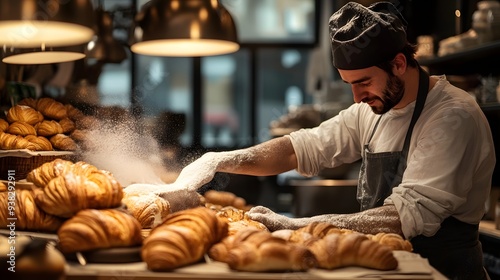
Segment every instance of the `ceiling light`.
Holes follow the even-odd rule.
[[[13,48],[9,49],[4,49],[3,52],[4,58],[3,56],[2,62],[8,64],[30,65],[43,64],[60,63],[78,60],[85,57],[82,46],[78,46],[67,47],[51,48],[41,48],[33,49],[27,48],[17,49]]]
[[[94,33],[92,28],[94,21],[94,11],[90,0],[68,0],[64,1],[44,0],[25,0],[7,1],[0,1],[0,46],[6,47],[25,48],[54,47],[82,44],[90,41]]]
[[[92,58],[102,62],[111,63],[120,63],[127,58],[127,54],[123,45],[113,37],[113,17],[111,13],[98,8],[96,11],[97,23],[96,30],[96,34],[93,38],[87,45],[86,54],[88,58]]]
[[[152,0],[144,5],[135,22],[136,26],[134,30],[134,42],[131,47],[132,51],[139,54],[154,56],[176,56],[189,57],[218,55],[236,52],[239,48],[235,24],[230,14],[218,0]]]

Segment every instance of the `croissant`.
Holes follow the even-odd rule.
[[[218,242],[227,235],[227,223],[219,219],[212,210],[204,207],[197,207],[178,211],[169,215],[163,223],[151,230],[149,236],[145,238],[141,251],[141,256],[144,262],[146,262],[148,269],[155,271],[168,271],[179,267],[198,262],[213,244]]]
[[[234,194],[230,192],[212,190],[208,190],[210,191],[205,192],[203,196],[205,197],[205,201],[208,203],[215,204],[223,206],[232,206],[239,209],[247,210],[248,207],[246,207],[246,202],[244,198],[238,197]]]
[[[75,124],[72,120],[68,118],[65,118],[61,120],[60,119],[59,123],[62,128],[62,133],[67,134],[69,134],[75,130]]]
[[[9,126],[9,124],[6,120],[2,119],[0,119],[0,132],[5,132]]]
[[[37,103],[37,110],[43,114],[41,115],[43,115],[49,118],[59,120],[63,119],[67,117],[67,111],[65,106],[61,103],[51,98],[40,98]]]
[[[354,231],[343,229],[341,229],[331,224],[322,222],[313,222],[302,228],[297,229],[297,231],[304,232],[308,233],[315,237],[322,238],[327,235],[333,233],[350,233]]]
[[[10,218],[16,218],[15,223],[15,230],[22,230],[38,231],[51,232],[56,232],[62,223],[61,219],[46,213],[37,206],[35,202],[31,191],[22,189],[15,191],[15,197],[9,192],[0,192],[0,206],[3,210],[0,213],[0,228],[4,229],[13,222]]]
[[[6,117],[8,122],[11,123],[18,121],[27,123],[31,125],[35,125],[37,123],[42,121],[43,119],[43,115],[39,112],[32,108],[28,106],[22,105],[15,105],[9,109]]]
[[[71,172],[71,170],[64,174],[54,178],[42,189],[35,189],[35,202],[46,212],[53,215],[67,218],[72,216],[80,210],[92,208],[97,209],[112,208],[120,206],[123,195],[122,186],[111,176],[104,172],[93,172],[88,176],[81,176]]]
[[[94,127],[98,124],[98,119],[92,116],[84,115],[76,121],[76,128],[85,130],[86,129],[90,129]]]
[[[335,233],[331,233],[320,239],[313,239],[305,244],[315,256],[318,262],[318,267],[326,269],[332,269],[349,266],[358,266],[381,270],[392,270],[398,268],[398,261],[394,256],[391,249],[387,246],[382,245],[369,239],[366,235],[359,233],[351,233],[345,234]]]
[[[140,245],[142,242],[141,230],[140,225],[137,220],[127,213],[114,209],[106,209],[102,210],[92,209],[80,210],[74,217],[73,217],[64,222],[57,232],[59,240],[59,246],[62,252],[69,253],[93,250],[97,249],[121,247],[128,247]]]
[[[53,146],[54,147],[59,150],[66,151],[73,151],[77,150],[77,145],[75,141],[70,137],[64,134],[57,134],[53,136],[52,135],[49,140]]]
[[[400,250],[409,251],[409,252],[413,251],[413,247],[410,241],[403,239],[400,235],[393,233],[377,233],[376,235],[372,235],[368,234],[367,235],[368,238],[379,243],[383,245],[389,246],[392,250]]]
[[[24,138],[27,140],[32,144],[31,146],[33,147],[32,150],[37,151],[52,151],[53,149],[52,145],[48,139],[42,136],[29,135]]]
[[[63,133],[63,129],[61,125],[56,121],[52,120],[45,120],[41,122],[36,124],[35,127],[38,135],[47,137],[62,133]]]
[[[36,187],[40,188],[44,188],[51,180],[59,176],[68,172],[72,168],[73,164],[71,161],[64,160],[59,158],[52,161],[45,163],[34,169],[27,174],[26,180],[33,183]]]
[[[38,100],[31,98],[24,98],[24,99],[18,102],[17,105],[23,105],[28,106],[36,110],[37,108],[37,104]]]
[[[290,243],[280,238],[274,236],[269,232],[252,229],[248,229],[240,231],[234,235],[227,238],[221,243],[214,245],[209,251],[209,256],[218,260],[226,262],[231,269],[242,271],[260,272],[267,271],[303,271],[316,266],[317,262],[314,255],[304,246]]]
[[[83,117],[84,116],[83,112],[78,109],[72,105],[70,104],[65,104],[65,106],[67,113],[68,118],[72,120],[72,121],[76,121]]]
[[[0,133],[0,143],[1,149],[5,150],[18,149],[26,149],[30,147],[31,147],[31,143],[23,137],[19,135],[13,135],[9,133]]]
[[[153,193],[146,194],[140,195],[128,195],[125,193],[122,203],[126,205],[127,209],[140,223],[142,228],[153,228],[162,223],[171,212],[169,202],[166,200]]]
[[[15,135],[27,136],[28,135],[37,135],[35,128],[31,125],[27,123],[17,121],[10,124],[10,125],[6,131],[8,133]]]

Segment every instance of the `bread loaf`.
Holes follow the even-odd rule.
[[[22,105],[15,105],[9,109],[6,117],[8,122],[11,123],[18,121],[27,123],[31,125],[35,125],[36,123],[41,122],[44,118],[42,114],[36,110],[28,106]]]
[[[345,234],[339,233],[331,233],[319,239],[311,239],[305,244],[315,256],[318,262],[318,267],[326,269],[332,269],[350,266],[357,266],[381,270],[392,270],[398,268],[398,263],[390,248],[369,239],[366,235],[359,233],[349,233]]]
[[[98,249],[121,247],[128,247],[140,245],[142,242],[141,230],[140,225],[137,220],[127,213],[119,210],[113,209],[95,210],[97,209],[86,209],[80,211],[73,217],[64,222],[58,231],[59,245],[62,252],[67,253],[86,251]]]
[[[0,192],[0,206],[3,210],[0,213],[0,228],[5,229],[13,221],[8,218],[16,218],[15,223],[15,229],[18,230],[41,231],[48,232],[56,232],[62,223],[62,219],[59,218],[46,213],[39,208],[36,204],[32,192],[29,190],[16,190],[15,194],[8,192]]]
[[[167,271],[200,261],[204,255],[212,245],[218,242],[227,235],[227,223],[218,218],[212,210],[204,207],[197,207],[179,211],[169,215],[165,221],[160,225],[153,229],[149,235],[144,241],[141,252],[142,259],[147,265],[148,269],[155,271]]]

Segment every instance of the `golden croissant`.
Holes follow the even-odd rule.
[[[51,142],[52,146],[58,150],[67,151],[74,151],[78,149],[76,142],[70,137],[64,134],[57,134],[51,137],[50,137],[49,141]]]
[[[45,120],[41,122],[36,124],[35,127],[38,135],[47,137],[62,133],[63,133],[63,129],[61,125],[56,121],[52,120]]]
[[[77,121],[83,117],[84,115],[82,111],[70,104],[65,104],[65,106],[67,113],[68,118],[69,118],[73,121]]]
[[[389,246],[392,250],[402,250],[411,252],[413,249],[411,242],[405,239],[401,236],[397,234],[393,233],[385,233],[381,232],[374,235],[372,235],[368,234],[367,237],[372,240],[377,242],[383,245]]]
[[[171,212],[170,205],[168,201],[160,197],[156,193],[151,193],[139,195],[132,195],[125,192],[124,197],[121,202],[126,205],[127,209],[140,223],[142,228],[153,228],[162,223]]]
[[[23,122],[27,123],[31,125],[35,125],[36,123],[41,122],[44,118],[42,114],[36,110],[28,106],[22,105],[15,105],[8,110],[7,115],[7,121],[10,123],[17,122],[15,121]]]
[[[67,134],[69,134],[75,130],[75,124],[72,120],[68,118],[65,118],[61,120],[60,119],[59,123],[62,128],[62,133]]]
[[[101,210],[93,209],[80,210],[75,216],[65,221],[58,231],[59,245],[62,252],[67,253],[79,252],[105,248],[128,247],[137,246],[142,243],[141,229],[137,220],[128,213],[115,209],[105,209]]]
[[[204,196],[206,202],[209,203],[217,205],[226,206],[232,206],[239,209],[246,210],[247,210],[246,200],[230,192],[222,191],[210,190],[206,192],[205,192],[203,196]]]
[[[112,176],[105,172],[98,171],[94,172],[87,176],[78,175],[70,171],[54,178],[42,189],[35,189],[35,201],[44,211],[53,215],[66,218],[72,216],[79,211],[83,209],[99,209],[112,208],[120,206],[123,195],[123,188]]]
[[[332,269],[349,266],[357,266],[381,270],[392,270],[398,268],[398,261],[394,256],[392,250],[388,247],[371,240],[366,235],[359,233],[349,233],[345,234],[339,233],[331,233],[320,239],[312,239],[304,243],[315,256],[318,262],[318,267],[326,269]]]
[[[29,135],[24,138],[27,140],[32,144],[31,147],[33,147],[33,150],[38,151],[52,151],[53,149],[52,145],[48,139],[42,136]]]
[[[10,192],[0,192],[0,207],[3,209],[0,212],[0,227],[5,230],[10,223],[15,221],[15,230],[43,231],[46,232],[54,232],[58,230],[62,223],[62,219],[46,213],[37,206],[34,200],[32,192],[29,190],[22,190],[15,190],[15,196]],[[11,218],[15,218],[15,220],[8,220]]]
[[[65,106],[61,103],[51,98],[40,98],[37,103],[37,110],[43,114],[45,116],[52,119],[59,120],[63,119],[67,117],[67,111]]]
[[[25,149],[30,148],[32,144],[22,136],[18,135],[14,135],[9,133],[0,133],[0,145],[1,149],[5,150],[18,149]]]
[[[212,210],[204,207],[197,207],[179,211],[169,215],[163,223],[152,230],[148,237],[144,240],[141,252],[142,259],[147,265],[148,269],[155,271],[168,271],[179,267],[198,262],[213,244],[218,242],[227,235],[227,223],[219,219]]]
[[[0,119],[0,132],[5,132],[9,126],[9,124],[6,120],[2,119]]]
[[[29,172],[26,179],[28,182],[32,182],[35,186],[39,188],[43,188],[53,179],[57,177],[70,171],[74,165],[71,161],[60,159],[59,158],[52,161],[43,164]]]
[[[18,102],[17,105],[23,105],[28,106],[36,110],[37,108],[37,104],[38,100],[31,98],[24,98],[24,99]]]
[[[31,125],[27,123],[17,121],[10,124],[10,125],[6,131],[8,133],[15,135],[27,136],[28,135],[37,135],[37,132],[35,128]]]

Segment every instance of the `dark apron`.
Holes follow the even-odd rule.
[[[482,261],[482,252],[481,245],[478,239],[478,225],[473,225],[462,222],[450,216],[443,221],[439,230],[433,237],[426,237],[422,235],[410,239],[415,252],[428,259],[430,264],[450,279],[486,279]],[[414,111],[405,139],[402,151],[392,152],[372,153],[369,149],[369,144],[378,126],[381,116],[378,120],[364,148],[364,155],[360,171],[357,194],[361,207],[361,211],[382,206],[384,201],[392,193],[392,188],[399,185],[402,181],[402,177],[406,167],[412,131],[424,107],[429,87],[429,75],[419,67],[419,87]]]

